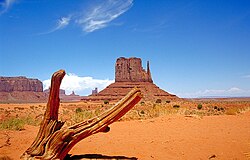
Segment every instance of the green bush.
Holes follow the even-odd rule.
[[[198,110],[202,109],[202,104],[198,104],[197,109],[200,109]]]
[[[171,101],[170,100],[166,100],[166,103],[170,103]]]
[[[146,111],[142,110],[141,109],[140,114],[145,114],[145,112]]]
[[[104,104],[109,104],[109,101],[108,100],[104,100]]]
[[[75,112],[78,113],[82,112],[83,110],[80,108],[76,108]]]
[[[82,112],[77,112],[77,113],[73,115],[73,121],[77,123],[87,119],[90,119],[94,117],[96,113],[98,112],[94,113],[91,111],[85,110],[80,111]]]
[[[173,104],[173,108],[180,108],[180,105],[175,104],[174,106]]]
[[[161,103],[163,101],[161,99],[157,99],[156,102],[157,103]]]
[[[10,118],[10,119],[2,121],[0,124],[0,129],[16,130],[17,130],[19,131],[24,129],[24,126],[25,124],[23,120],[18,118]]]
[[[40,124],[40,121],[34,119],[34,118],[27,116],[29,117],[16,118],[12,117],[14,118],[7,119],[1,122],[0,123],[0,130],[3,129],[11,130],[15,130],[19,131],[24,129],[24,126],[25,124],[30,125],[36,126]]]

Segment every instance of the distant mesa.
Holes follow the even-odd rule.
[[[0,77],[0,92],[5,92],[22,91],[28,91],[39,92],[43,92],[43,86],[42,82],[37,79],[26,78],[26,77],[21,76],[19,77]]]
[[[74,91],[69,95],[65,95],[65,90],[60,89],[60,101],[77,101],[81,100],[94,101],[112,100],[117,101],[124,97],[132,88],[137,87],[141,90],[144,96],[143,99],[145,101],[155,101],[156,99],[167,100],[178,100],[179,98],[175,95],[169,93],[161,89],[153,83],[152,75],[150,70],[149,61],[147,63],[147,70],[143,69],[141,59],[135,57],[129,58],[121,57],[116,60],[115,67],[115,82],[106,87],[105,89],[99,92],[97,88],[95,88],[90,96],[82,96],[76,95]],[[43,85],[41,81],[37,79],[32,79],[21,76],[19,77],[0,77],[0,102],[46,102],[49,94],[49,89],[43,91]]]
[[[82,99],[84,97],[76,94],[75,93],[73,90],[72,93],[68,95],[66,94],[65,90],[61,89],[59,91],[59,96],[61,101],[78,101]],[[47,97],[49,96],[50,88],[43,91],[46,93]]]
[[[80,101],[82,98],[82,96],[75,94],[75,93],[73,90],[71,94],[67,95],[65,94],[65,90],[61,90],[64,91],[62,95],[61,93],[59,96],[61,101]]]
[[[46,95],[47,94],[43,93],[43,85],[41,81],[37,79],[33,79],[24,77],[22,76],[18,76],[20,77],[0,77],[0,101],[3,102],[27,102],[25,101],[34,102],[46,101]]]
[[[140,88],[144,96],[143,100],[148,101],[150,101],[158,99],[165,100],[175,100],[180,99],[175,95],[171,94],[161,89],[153,83],[149,64],[149,60],[147,63],[147,70],[143,69],[141,59],[136,57],[128,58],[120,57],[122,58],[118,58],[115,64],[115,82],[111,84],[103,90],[96,94],[93,94],[83,99],[84,100],[92,101],[105,100],[112,100],[116,101],[119,100],[127,94],[132,88],[136,87]]]
[[[65,90],[61,89],[59,91],[59,95],[60,99],[62,96],[66,96]],[[44,94],[45,92],[48,98],[50,92],[50,88],[45,90],[44,89]]]
[[[23,76],[18,76],[20,77],[0,77],[0,102],[5,103],[16,103],[37,102],[46,102],[48,98],[50,90],[51,89],[47,89],[43,91],[43,83],[39,80],[37,79],[27,78]],[[61,89],[60,88],[59,94],[61,102],[62,101],[80,101],[80,100],[85,97],[83,96],[76,95],[74,91],[69,95],[66,95],[65,90]]]

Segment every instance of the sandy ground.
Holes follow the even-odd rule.
[[[101,159],[136,159],[136,158],[144,160],[151,159],[213,159],[238,160],[250,159],[250,112],[248,112],[243,114],[230,116],[229,115],[217,116],[210,116],[201,118],[180,116],[176,115],[161,117],[153,119],[134,121],[117,122],[111,125],[111,130],[107,133],[99,133],[83,140],[76,145],[70,152],[72,159],[86,159],[90,158]],[[34,139],[38,131],[38,127],[30,126],[26,126],[24,131],[0,131],[0,156],[8,156],[13,159],[19,159],[20,155],[27,149]]]

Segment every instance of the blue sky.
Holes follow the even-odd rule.
[[[144,67],[148,59],[150,62],[153,79],[157,85],[168,92],[176,94],[181,97],[222,96],[250,96],[250,0],[244,0],[114,0],[76,0],[72,1],[64,0],[0,0],[0,76],[26,76],[44,81],[45,89],[49,85],[48,80],[53,72],[59,69],[65,69],[68,74],[62,88],[66,89],[68,94],[72,89],[78,94],[84,95],[89,94],[91,89],[95,87],[103,88],[114,80],[114,65],[117,57],[141,57]]]

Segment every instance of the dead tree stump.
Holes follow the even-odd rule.
[[[40,159],[46,160],[51,159],[58,159],[62,160],[68,153],[76,143],[87,137],[100,132],[108,132],[109,130],[108,125],[116,121],[129,111],[129,110],[139,102],[142,97],[140,90],[136,88],[132,89],[125,97],[118,102],[111,108],[99,116],[93,118],[76,124],[72,126],[68,127],[63,127],[64,122],[58,121],[58,111],[60,103],[59,94],[60,85],[63,78],[65,74],[65,70],[59,70],[52,75],[50,92],[46,110],[44,116],[43,121],[41,122],[39,131],[36,138],[30,147],[25,151],[21,157],[21,159],[27,160]]]

